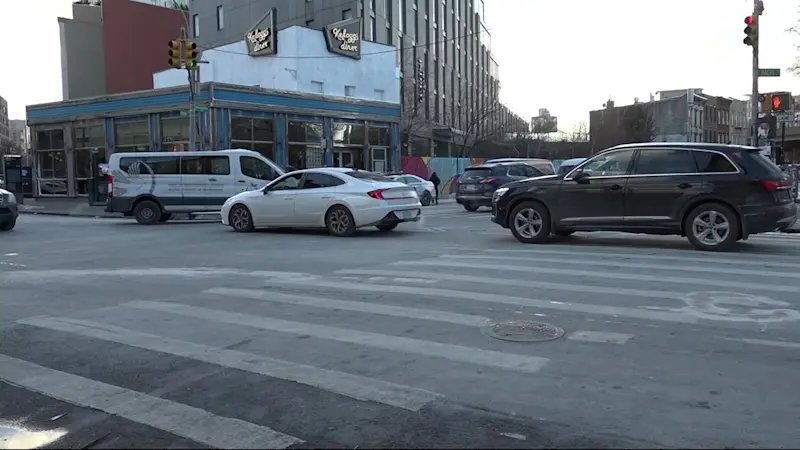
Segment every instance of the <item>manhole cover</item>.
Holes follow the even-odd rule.
[[[525,342],[538,342],[558,339],[564,335],[563,329],[550,324],[524,320],[488,324],[482,328],[483,333],[492,338],[508,341]]]

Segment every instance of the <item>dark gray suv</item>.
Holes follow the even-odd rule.
[[[522,162],[504,162],[494,163],[490,162],[466,168],[464,173],[459,178],[456,190],[456,202],[472,213],[482,206],[492,207],[492,196],[495,190],[507,183],[545,175],[542,171]]]

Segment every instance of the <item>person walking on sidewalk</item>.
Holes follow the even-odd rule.
[[[436,172],[433,172],[430,177],[429,181],[433,183],[435,191],[435,195],[434,204],[438,204],[439,194],[439,190],[440,180],[437,175]]]

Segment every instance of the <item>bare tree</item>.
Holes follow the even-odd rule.
[[[461,150],[459,156],[464,157],[471,156],[476,145],[482,142],[495,138],[504,138],[507,133],[513,131],[500,122],[501,114],[507,109],[498,99],[479,91],[465,91],[458,97],[462,99],[462,115],[459,128],[461,132],[455,136],[455,143],[459,145]],[[466,100],[471,100],[472,109]],[[476,105],[473,99],[481,100]]]
[[[585,121],[581,121],[574,124],[571,131],[563,131],[559,132],[558,137],[558,141],[565,142],[589,142],[589,131],[587,123]]]

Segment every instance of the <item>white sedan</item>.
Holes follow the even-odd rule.
[[[405,174],[400,175],[389,175],[388,177],[393,180],[403,183],[414,188],[420,198],[421,204],[424,206],[429,206],[435,197],[435,186],[431,181],[425,180],[415,175]]]
[[[320,168],[296,171],[283,175],[259,190],[243,192],[228,199],[221,209],[222,224],[231,226],[235,231],[244,232],[266,227],[289,228],[327,228],[330,233],[336,236],[352,236],[357,228],[374,226],[383,231],[391,231],[401,222],[418,222],[421,218],[421,204],[414,188],[372,172],[347,168]]]

